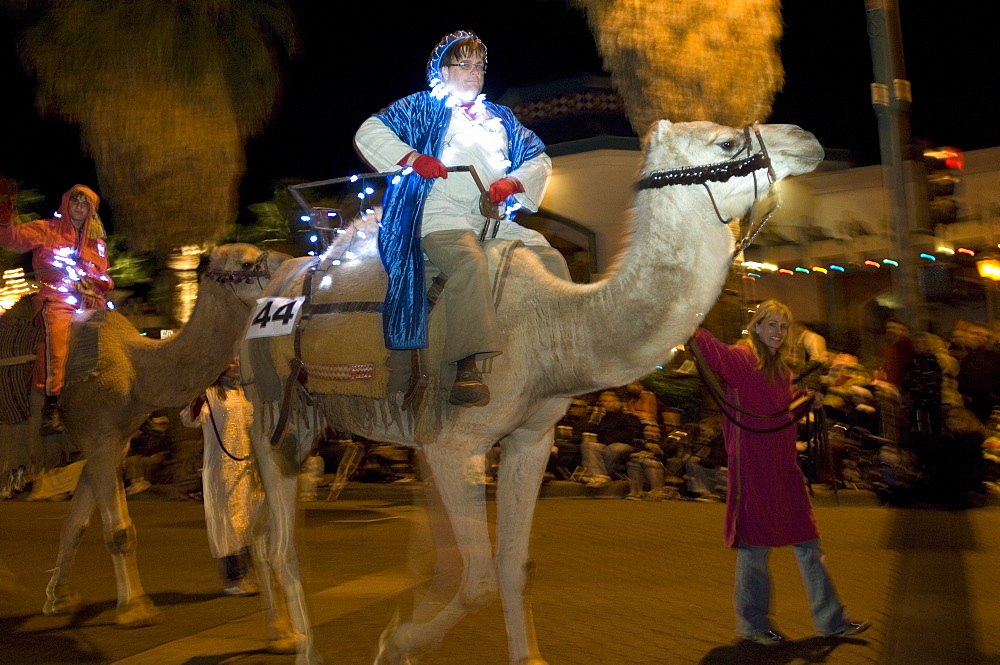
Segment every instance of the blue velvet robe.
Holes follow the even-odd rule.
[[[383,323],[386,347],[390,349],[411,349],[427,347],[427,308],[421,235],[421,220],[424,204],[435,180],[413,176],[401,178],[397,184],[390,184],[385,193],[378,245],[383,264],[388,274],[388,286],[383,313]],[[399,100],[375,115],[403,141],[421,153],[440,158],[451,111],[444,100],[433,97],[429,91],[422,91]],[[507,133],[510,166],[507,172],[512,173],[525,162],[544,152],[545,146],[538,137],[519,122],[509,108],[486,101],[485,106],[492,115],[499,118]]]

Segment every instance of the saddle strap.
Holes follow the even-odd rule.
[[[423,369],[422,349],[411,349],[410,354],[410,375],[407,389],[404,395],[402,405],[403,410],[414,408],[421,403],[429,381]],[[442,293],[448,278],[444,273],[438,273],[433,280],[427,292],[427,299],[429,310],[432,310]]]
[[[270,444],[273,448],[278,445],[286,427],[291,409],[291,402],[294,396],[294,391],[304,367],[303,361],[296,357],[289,360],[290,370],[289,376],[286,379],[282,397],[279,417],[271,436]]]

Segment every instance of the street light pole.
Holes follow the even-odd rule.
[[[927,322],[927,312],[918,286],[916,261],[911,245],[911,221],[916,217],[916,208],[908,197],[906,184],[912,180],[913,168],[909,111],[912,101],[909,81],[905,77],[905,70],[897,2],[893,0],[865,0],[868,29],[875,81],[872,85],[872,102],[878,121],[884,188],[888,194],[891,228],[899,267],[893,272],[893,284],[903,308],[903,320],[912,328],[925,330]]]

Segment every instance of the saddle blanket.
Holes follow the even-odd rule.
[[[31,296],[24,296],[0,318],[0,424],[13,424],[25,421],[30,415],[29,399],[37,347],[42,337],[42,328],[35,324],[35,315],[31,302]],[[66,371],[66,385],[93,372],[96,368],[98,352],[99,328],[105,319],[106,309],[89,311],[74,320],[71,330],[70,352],[68,357]]]
[[[409,363],[391,362],[391,355],[384,345],[381,309],[387,286],[387,276],[376,253],[324,269],[314,269],[315,260],[302,262],[274,294],[289,297],[308,294],[297,331],[290,335],[245,340],[245,349],[254,357],[253,366],[272,364],[285,377],[290,359],[297,358],[302,361],[307,375],[309,392],[383,398],[390,387],[406,384],[392,373],[409,372]],[[489,241],[485,247],[497,305],[510,253],[521,241]],[[271,389],[266,385],[258,386],[264,393],[273,395],[278,386],[271,381]],[[265,384],[269,383],[260,372],[256,380]]]

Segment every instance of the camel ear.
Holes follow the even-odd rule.
[[[673,123],[667,119],[663,119],[652,122],[644,138],[643,143],[644,148],[648,148],[651,143],[659,143],[662,138],[669,130]]]
[[[209,259],[210,264],[214,263],[220,250],[220,246],[213,246],[210,252]]]

